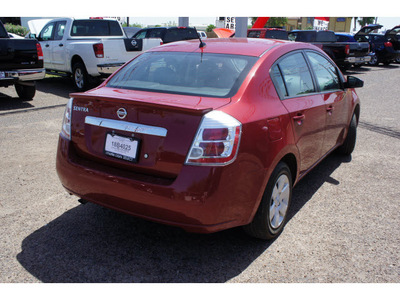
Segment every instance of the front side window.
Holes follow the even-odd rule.
[[[134,38],[139,39],[144,39],[146,36],[147,30],[142,30],[140,31],[133,36]]]
[[[47,25],[46,25],[43,29],[40,34],[39,39],[43,41],[51,40],[52,38],[53,31],[55,23],[51,23]]]
[[[247,56],[203,53],[161,52],[147,52],[135,59],[111,78],[107,85],[109,87],[125,89],[138,90],[179,94],[218,97],[229,97],[235,94],[257,58]]]
[[[286,56],[278,62],[279,69],[285,85],[286,89],[286,93],[280,94],[282,95],[290,97],[298,96],[306,94],[315,92],[315,88],[313,82],[309,69],[305,60],[301,53],[289,54],[291,55]],[[279,70],[277,69],[272,71],[272,76],[274,76],[273,74]],[[275,77],[275,82],[279,82],[279,78]],[[278,90],[283,88],[281,87],[277,87]]]
[[[317,53],[311,52],[306,52],[310,62],[312,68],[316,77],[317,83],[321,92],[333,90],[337,90],[341,88],[340,83],[339,77],[338,77],[336,68],[325,58]]]

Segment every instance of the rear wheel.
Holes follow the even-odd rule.
[[[79,62],[78,62],[73,65],[73,73],[72,75],[74,86],[80,91],[86,90],[88,87],[89,76],[83,63]]]
[[[379,64],[378,59],[376,54],[374,54],[371,56],[371,60],[367,63],[370,65],[377,66]]]
[[[20,99],[30,101],[31,99],[32,101],[36,91],[36,88],[34,84],[30,85],[15,84],[15,88],[18,95]]]
[[[244,227],[244,230],[250,235],[257,238],[269,240],[275,238],[281,233],[286,222],[292,195],[292,176],[289,167],[281,161],[274,170],[268,183],[259,207],[252,222]]]
[[[338,149],[339,152],[344,155],[351,155],[355,147],[356,141],[357,126],[357,122],[356,115],[354,114],[350,123],[348,130],[347,136],[344,142]]]

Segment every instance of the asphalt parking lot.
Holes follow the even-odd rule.
[[[346,72],[365,80],[364,88],[356,90],[361,99],[361,114],[356,148],[350,159],[331,154],[295,187],[289,222],[279,238],[271,242],[255,240],[247,236],[238,228],[209,235],[190,234],[176,228],[153,223],[138,219],[91,204],[80,205],[75,197],[66,193],[59,182],[55,169],[55,159],[58,137],[65,105],[73,88],[69,79],[51,77],[39,82],[36,96],[32,102],[19,101],[13,87],[0,89],[0,283],[55,282],[272,282],[362,282],[371,283],[400,282],[400,160],[399,156],[400,142],[400,100],[399,95],[400,65],[394,64],[386,67],[364,67]]]

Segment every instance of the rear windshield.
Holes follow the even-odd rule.
[[[71,36],[123,36],[122,30],[117,21],[107,20],[74,20],[71,31]]]
[[[132,61],[114,76],[110,80],[107,85],[109,87],[136,90],[140,90],[178,94],[217,97],[231,97],[236,93],[247,74],[257,59],[257,57],[242,56],[238,55],[189,53],[177,52],[147,52]]]

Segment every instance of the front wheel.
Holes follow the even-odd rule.
[[[339,153],[343,154],[344,155],[351,155],[355,147],[356,142],[357,128],[357,122],[356,115],[354,114],[350,123],[348,130],[347,136],[344,142],[338,149]]]
[[[258,209],[252,222],[244,227],[244,230],[250,235],[257,238],[268,240],[273,239],[281,233],[286,222],[292,195],[292,185],[293,187],[291,172],[287,164],[280,162],[273,172],[268,183],[264,194]]]

